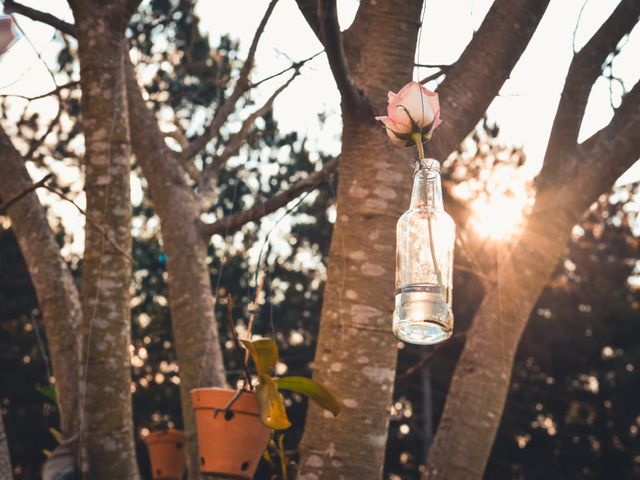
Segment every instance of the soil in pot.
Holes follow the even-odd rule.
[[[152,476],[154,480],[183,480],[186,469],[185,437],[183,432],[174,430],[151,432],[145,439],[148,448],[152,471]]]
[[[195,411],[200,457],[200,468],[202,473],[214,474],[228,478],[249,479],[253,477],[262,453],[266,447],[271,431],[261,423],[256,397],[253,392],[241,392],[228,409],[224,410],[238,391],[219,388],[199,388],[191,391],[193,407]]]

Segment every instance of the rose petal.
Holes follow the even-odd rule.
[[[384,124],[387,134],[389,138],[395,145],[400,146],[405,146],[406,140],[401,139],[396,136],[394,132],[402,134],[403,133],[407,133],[406,131],[402,131],[402,125],[398,125],[392,118],[385,116],[380,116],[375,119],[380,121]]]

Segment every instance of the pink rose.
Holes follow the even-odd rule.
[[[4,16],[0,16],[0,55],[4,53],[13,43],[17,39],[13,27],[13,21],[11,17],[2,15]]]
[[[374,118],[383,123],[389,137],[393,143],[399,146],[413,146],[412,134],[419,133],[422,140],[428,142],[433,131],[441,122],[438,94],[429,90],[417,82],[413,81],[407,84],[396,94],[390,91],[388,93],[388,99],[387,116],[378,116]]]

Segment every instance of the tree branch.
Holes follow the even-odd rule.
[[[321,34],[321,30],[320,23],[318,15],[318,0],[296,0],[297,5],[300,11],[304,17],[310,27],[315,34],[319,41],[322,43]]]
[[[438,88],[444,123],[438,128],[438,133],[430,144],[431,152],[437,158],[444,159],[455,149],[480,120],[506,80],[528,44],[548,6],[549,0],[523,2],[519,0],[495,0],[484,21],[458,60],[452,66],[446,78]]]
[[[31,192],[39,188],[44,186],[46,182],[53,178],[53,174],[49,173],[39,181],[26,188],[6,201],[0,205],[0,212],[7,210],[10,207]]]
[[[221,154],[216,157],[213,162],[202,171],[198,177],[200,207],[202,212],[208,210],[215,201],[217,179],[230,158],[238,154],[239,150],[245,142],[247,135],[257,119],[271,110],[274,101],[280,93],[286,89],[290,84],[299,74],[299,70],[296,70],[289,80],[279,87],[264,104],[264,105],[252,113],[243,123],[239,131],[232,135],[228,143]]]
[[[298,70],[307,62],[312,60],[324,52],[324,50],[322,50],[302,60],[293,63],[288,67],[274,74],[268,76],[250,85],[250,88],[254,88],[258,86],[291,70]]]
[[[59,86],[45,93],[41,94],[31,97],[18,94],[0,94],[0,97],[11,97],[20,98],[29,101],[29,102],[47,97],[53,95],[58,95],[62,90],[75,88],[79,85],[80,81],[72,81],[65,84]]]
[[[615,180],[640,158],[640,143],[637,139],[637,135],[640,130],[640,80],[623,98],[623,102],[614,115],[610,123],[576,148],[576,155],[579,171],[583,173],[602,175],[596,165],[608,165],[604,177],[611,177]]]
[[[247,223],[256,221],[269,214],[274,212],[303,193],[313,190],[327,178],[327,176],[336,171],[340,159],[334,158],[326,163],[324,167],[320,170],[310,174],[305,178],[295,183],[288,189],[244,211],[227,216],[216,222],[211,224],[203,224],[202,229],[203,234],[207,238],[215,234],[229,234],[235,232]]]
[[[271,0],[255,33],[246,59],[239,73],[239,77],[231,94],[217,109],[211,122],[203,134],[195,138],[186,149],[181,153],[181,160],[184,162],[190,161],[197,153],[204,149],[211,139],[215,138],[231,113],[235,110],[235,105],[240,98],[250,87],[249,74],[253,66],[255,55],[260,38],[273,11],[278,0]]]
[[[340,31],[337,12],[336,0],[320,0],[318,3],[318,16],[320,27],[320,33],[322,44],[324,45],[330,67],[343,101],[352,105],[360,103],[361,97],[350,74],[343,46],[342,34]]]
[[[547,151],[545,157],[545,172],[539,176],[536,182],[538,187],[543,189],[555,183],[565,176],[560,172],[569,165],[563,161],[568,151],[572,151],[575,147],[591,90],[595,81],[602,73],[603,65],[611,53],[615,53],[620,40],[633,29],[640,16],[640,2],[633,0],[623,0],[614,11],[582,49],[574,56],[569,69],[555,119],[552,128]]]
[[[44,23],[58,30],[71,36],[76,37],[77,33],[76,26],[58,18],[53,15],[34,9],[11,0],[4,0],[4,7],[5,13],[14,13],[22,15],[39,22]]]

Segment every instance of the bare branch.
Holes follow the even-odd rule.
[[[445,74],[452,68],[454,64],[445,65],[443,64],[433,64],[435,65],[427,64],[422,64],[416,63],[413,67],[424,68],[435,68],[439,70],[421,79],[420,82],[421,84],[425,84],[432,80],[433,80]]]
[[[321,34],[321,30],[320,23],[318,15],[318,0],[296,0],[299,9],[312,30],[320,41],[322,44]]]
[[[44,186],[46,182],[53,178],[53,174],[49,173],[39,181],[26,188],[6,201],[0,205],[0,212],[7,210],[11,206],[27,195],[31,192],[39,188]]]
[[[530,41],[548,5],[549,0],[525,2],[518,0],[495,0],[484,21],[460,57],[451,68],[446,77],[438,89],[444,121],[430,145],[432,154],[437,158],[446,158],[474,128],[496,96]]]
[[[50,91],[31,97],[26,96],[18,94],[0,94],[0,97],[11,97],[20,98],[28,101],[32,101],[40,99],[45,98],[52,95],[58,95],[63,90],[68,89],[72,89],[78,86],[80,82],[78,81],[72,81],[65,84],[58,86]]]
[[[280,93],[286,89],[299,74],[297,69],[292,76],[272,94],[268,100],[257,110],[250,115],[243,123],[239,131],[233,135],[222,153],[217,158],[216,164],[223,167],[229,159],[238,153],[240,148],[244,142],[247,134],[258,118],[263,116],[272,109],[273,103]]]
[[[217,179],[224,168],[228,160],[237,154],[242,146],[246,141],[246,137],[258,118],[264,115],[271,110],[274,101],[280,93],[286,89],[290,84],[299,74],[299,70],[296,70],[289,80],[277,89],[265,103],[265,104],[250,115],[243,123],[239,131],[231,136],[230,140],[221,154],[214,159],[212,163],[203,170],[200,174],[195,177],[198,180],[200,209],[205,212],[215,202],[216,194]],[[187,162],[182,165],[189,165],[195,167],[194,163]]]
[[[578,163],[580,171],[585,172],[593,171],[597,174],[602,175],[601,169],[593,168],[600,164],[607,165],[605,177],[611,177],[615,180],[640,158],[640,143],[637,139],[637,135],[640,130],[640,80],[623,98],[622,102],[608,126],[602,129],[577,147],[575,156],[579,159]]]
[[[256,221],[269,214],[274,212],[303,193],[314,189],[325,180],[327,176],[336,171],[339,159],[335,158],[325,164],[321,170],[311,173],[305,178],[292,185],[288,190],[281,192],[270,198],[242,212],[230,215],[212,224],[204,224],[202,227],[203,234],[207,238],[215,234],[227,234],[235,232],[247,223]]]
[[[318,16],[320,24],[320,29],[321,39],[326,51],[328,61],[343,101],[352,105],[355,105],[361,102],[361,97],[350,74],[343,46],[342,34],[340,31],[337,13],[336,0],[320,0],[318,3]]]
[[[110,238],[106,231],[98,224],[90,219],[86,214],[85,210],[74,201],[67,196],[59,189],[53,186],[47,185],[47,183],[53,178],[53,174],[49,173],[39,181],[26,188],[2,204],[0,206],[0,211],[3,211],[7,209],[30,193],[40,188],[44,188],[53,193],[62,199],[71,203],[86,219],[87,223],[98,230],[113,247],[133,264],[136,263],[130,255],[118,245],[114,240]]]
[[[87,224],[94,228],[103,235],[104,238],[123,256],[133,265],[136,264],[135,260],[121,247],[110,237],[103,227],[89,217],[84,209],[78,205],[75,201],[70,198],[61,190],[55,187],[44,184],[42,186],[62,199],[72,204],[78,211],[81,214],[85,217]]]
[[[574,56],[569,69],[549,140],[549,144],[545,158],[545,172],[538,177],[537,182],[538,188],[546,188],[562,177],[561,170],[567,167],[567,163],[562,160],[568,151],[574,151],[589,97],[594,81],[603,73],[603,65],[611,54],[615,52],[620,40],[633,29],[640,16],[640,3],[635,0],[623,0],[614,11],[582,49]]]
[[[273,11],[278,0],[271,0],[259,25],[255,33],[246,59],[240,71],[238,80],[230,96],[218,107],[210,124],[205,130],[203,134],[195,138],[187,148],[181,153],[181,160],[184,162],[191,160],[197,153],[204,149],[211,139],[215,138],[218,134],[220,129],[234,110],[237,102],[240,98],[250,87],[249,74],[253,66],[255,55],[260,38]]]
[[[48,13],[40,11],[11,0],[4,0],[4,9],[5,13],[14,13],[22,15],[39,22],[44,23],[62,32],[74,37],[78,34],[75,26]]]
[[[292,63],[290,66],[274,74],[268,76],[250,85],[250,88],[254,88],[267,81],[277,77],[291,70],[298,70],[307,62],[312,60],[324,52],[324,50],[322,50],[300,61]]]
[[[419,83],[424,85],[430,81],[434,80],[438,78],[446,73],[445,70],[441,69],[421,79]]]

